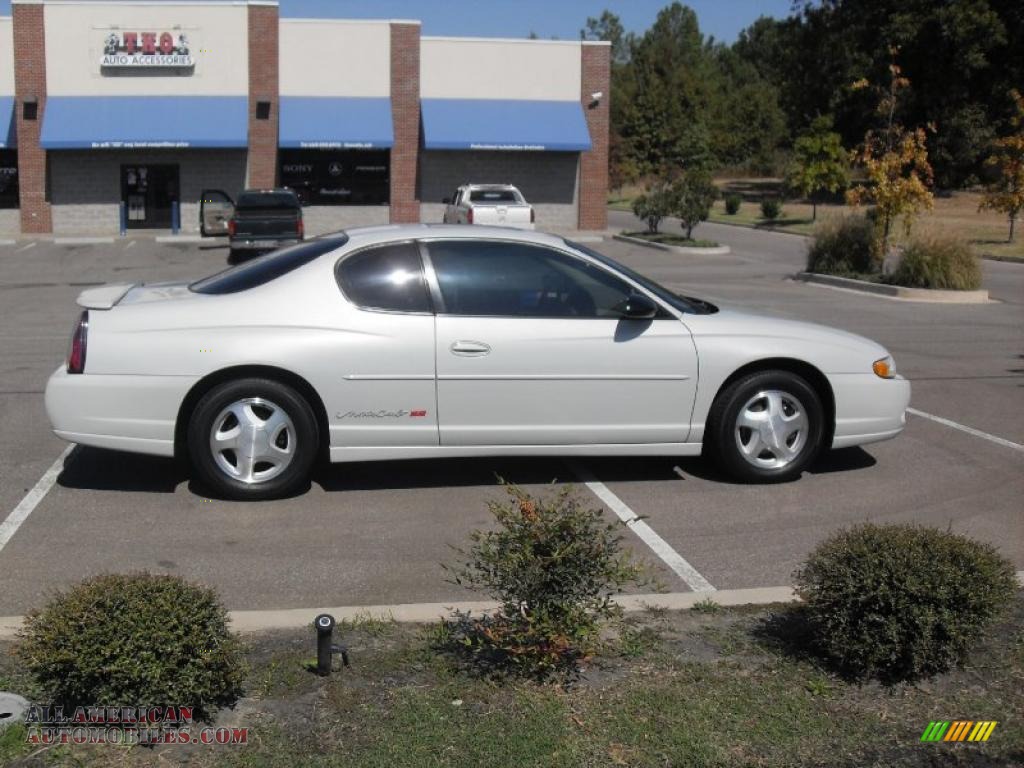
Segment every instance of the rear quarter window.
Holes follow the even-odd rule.
[[[193,283],[189,287],[192,292],[217,295],[241,292],[270,282],[314,260],[320,256],[338,249],[347,242],[348,237],[343,235],[314,239],[269,253]]]

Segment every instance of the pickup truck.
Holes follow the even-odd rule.
[[[232,259],[244,252],[266,251],[299,242],[304,238],[304,228],[301,204],[295,191],[285,188],[272,189],[248,189],[241,192],[236,202],[222,190],[203,190],[200,208],[200,228],[204,236],[227,236]]]
[[[452,197],[443,200],[446,206],[442,222],[452,224],[470,224],[504,226],[531,230],[535,229],[535,213],[533,208],[524,198],[522,194],[516,187],[506,184],[466,184],[459,187]]]

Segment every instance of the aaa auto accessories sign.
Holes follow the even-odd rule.
[[[103,44],[103,55],[100,63],[102,69],[139,68],[174,69],[193,69],[194,63],[188,37],[183,31],[112,31],[106,34]]]

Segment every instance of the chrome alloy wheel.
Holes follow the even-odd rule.
[[[792,394],[778,390],[765,390],[757,393],[746,402],[737,415],[734,432],[737,445],[741,454],[748,463],[762,469],[782,469],[795,460],[806,444],[810,423],[803,404]]]
[[[208,443],[216,465],[229,477],[247,484],[258,484],[266,482],[282,473],[292,461],[296,452],[296,430],[291,418],[280,406],[264,398],[252,397],[236,401],[224,408],[213,422]]]

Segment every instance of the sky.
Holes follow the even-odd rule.
[[[627,31],[642,32],[652,24],[657,14],[671,0],[279,0],[281,16],[298,17],[385,18],[422,20],[424,35],[439,35],[503,37],[526,37],[532,31],[542,38],[576,39],[588,16],[598,16],[606,8],[619,15]],[[696,11],[702,32],[726,43],[732,43],[740,31],[762,15],[781,17],[789,15],[792,0],[688,0],[687,4]],[[0,0],[0,15],[10,15],[10,0]]]

